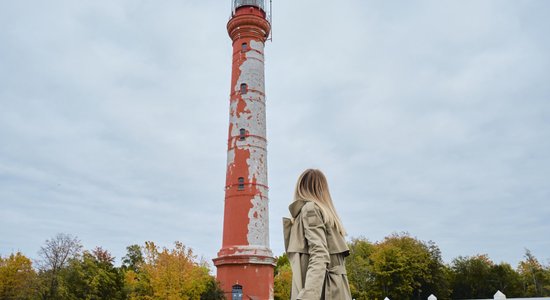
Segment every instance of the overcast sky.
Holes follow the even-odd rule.
[[[488,254],[495,262],[505,261],[516,265],[528,247],[542,262],[549,263],[550,255],[550,1],[460,0],[455,1],[275,0],[273,4],[273,41],[266,44],[266,76],[271,246],[275,255],[283,254],[281,218],[287,215],[296,178],[307,167],[321,168],[329,178],[332,194],[350,237],[364,236],[374,243],[395,232],[408,232],[422,240],[433,240],[441,249],[446,263],[460,255]],[[77,235],[88,249],[102,245],[120,259],[129,245],[150,240],[169,247],[177,239],[208,259],[214,258],[221,246],[232,45],[225,28],[230,12],[230,0],[104,1],[17,1],[0,1],[0,256],[19,250],[34,258],[45,240],[61,232]]]

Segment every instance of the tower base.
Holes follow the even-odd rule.
[[[274,296],[273,282],[274,264],[274,259],[270,258],[272,263],[267,264],[263,263],[236,263],[218,264],[222,258],[214,259],[214,262],[217,268],[217,280],[221,283],[221,287],[224,292],[227,299],[232,300],[232,291],[242,289],[242,295],[241,299],[268,300],[272,300]]]

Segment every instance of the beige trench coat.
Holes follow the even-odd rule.
[[[329,228],[324,222],[320,208],[314,202],[298,200],[292,203],[289,208],[293,220],[288,218],[283,218],[283,223],[285,239],[285,249],[289,259],[293,273],[292,282],[291,300],[299,299],[304,300],[317,300],[321,299],[338,300],[352,300],[343,258],[349,254],[349,249],[342,235],[334,228]]]

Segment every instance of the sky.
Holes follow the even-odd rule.
[[[270,244],[275,256],[284,253],[281,218],[287,215],[296,179],[304,168],[321,168],[328,178],[335,205],[351,238],[363,237],[375,243],[394,233],[407,232],[420,240],[436,242],[447,262],[458,256],[486,254],[497,263],[504,261],[516,266],[528,248],[542,263],[550,263],[550,34],[550,1],[477,0],[421,1],[377,0],[303,1],[273,1],[273,39],[265,47],[270,215]],[[61,232],[77,236],[88,250],[101,245],[120,260],[129,245],[152,241],[171,248],[174,241],[181,241],[206,261],[214,258],[221,247],[231,65],[231,43],[225,27],[230,15],[231,1],[200,0],[38,1],[0,1],[0,256],[17,251],[36,259],[43,242]]]

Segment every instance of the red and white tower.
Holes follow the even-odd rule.
[[[273,278],[274,258],[269,246],[268,193],[267,169],[264,61],[264,45],[270,33],[270,9],[266,4],[266,0],[232,0],[232,15],[227,25],[227,29],[233,44],[233,55],[230,100],[230,109],[225,198],[223,237],[222,246],[214,263],[217,268],[217,277],[227,295],[231,293],[230,299],[273,299]]]

